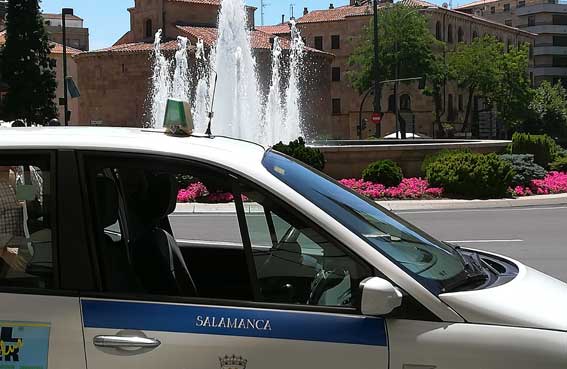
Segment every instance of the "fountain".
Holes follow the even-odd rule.
[[[302,135],[300,75],[303,64],[304,45],[296,25],[292,21],[290,47],[287,66],[282,65],[285,59],[280,40],[275,38],[272,53],[272,74],[268,96],[262,96],[256,66],[256,61],[252,52],[245,8],[243,0],[222,0],[218,21],[218,38],[207,59],[203,41],[199,40],[196,46],[194,72],[190,73],[187,56],[187,39],[178,37],[178,50],[175,55],[174,63],[167,60],[160,50],[161,30],[156,34],[153,61],[154,65],[151,94],[151,122],[154,128],[161,128],[167,99],[174,98],[191,102],[196,132],[203,133],[206,129],[215,79],[217,81],[212,132],[216,135],[223,135],[249,140],[263,144],[271,145],[281,141],[288,142]],[[282,66],[289,69],[287,73],[282,73]],[[289,76],[288,80],[283,80],[284,75]]]

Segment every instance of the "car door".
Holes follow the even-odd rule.
[[[74,259],[72,263],[79,267],[81,258],[66,252],[69,239],[65,233],[57,229],[68,218],[64,206],[57,207],[62,183],[57,177],[55,152],[27,150],[23,152],[2,150],[0,156],[0,368],[86,368],[79,298],[70,285],[65,284],[69,277],[68,258]],[[77,188],[72,187],[67,193],[69,202]],[[80,215],[80,204],[71,210]],[[77,251],[86,244],[74,244]],[[69,184],[72,177],[70,173],[65,184]]]
[[[162,160],[149,156],[85,153],[84,157],[97,254],[103,288],[96,294],[84,293],[81,301],[87,362],[90,369],[107,368],[239,368],[388,368],[388,342],[385,319],[361,316],[358,312],[358,281],[372,274],[372,270],[322,231],[268,193],[249,183],[240,182],[224,170],[185,161]],[[148,226],[154,227],[155,232],[173,234],[198,292],[191,296],[166,286],[156,286],[154,282],[169,279],[149,262],[139,269],[139,234],[146,234]],[[155,178],[176,180],[173,193],[162,184],[160,192],[152,188]],[[184,191],[178,198],[192,200],[192,213],[180,212],[188,206],[170,206],[178,197],[178,190]],[[108,238],[108,225],[118,223],[121,229]],[[154,210],[168,208],[157,222]],[[123,204],[125,220],[114,204]],[[151,225],[140,219],[155,219]],[[158,263],[161,255],[157,254],[152,262]],[[143,248],[154,246],[144,241]],[[112,265],[119,259],[122,265]],[[118,232],[122,240],[115,239]]]

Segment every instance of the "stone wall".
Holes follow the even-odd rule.
[[[109,54],[99,53],[84,54],[75,58],[77,64],[80,71],[79,76],[79,85],[81,89],[79,122],[83,125],[99,124],[119,126],[141,127],[146,121],[146,99],[149,89],[149,80],[151,76],[151,65],[149,53],[115,53]]]
[[[326,162],[324,172],[335,179],[352,178],[360,178],[363,170],[371,163],[375,161],[389,159],[395,161],[402,169],[405,177],[421,176],[421,166],[425,157],[445,149],[457,149],[468,148],[474,152],[481,153],[502,152],[511,141],[455,141],[423,143],[412,143],[408,140],[399,142],[392,141],[391,143],[380,141],[380,145],[356,145],[356,141],[348,146],[316,146],[323,152]]]

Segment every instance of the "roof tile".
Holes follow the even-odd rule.
[[[360,16],[367,16],[372,14],[372,9],[369,5],[365,5],[357,6],[348,5],[346,6],[338,7],[333,9],[317,10],[311,12],[298,19],[298,24],[305,23],[314,23],[325,22],[342,21],[349,17]]]

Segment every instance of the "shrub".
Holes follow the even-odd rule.
[[[424,175],[427,173],[427,169],[430,164],[436,161],[441,160],[445,157],[461,153],[471,153],[470,149],[466,148],[465,149],[461,149],[451,150],[445,149],[438,152],[437,153],[426,156],[422,164],[421,169],[422,174]]]
[[[519,132],[513,134],[512,143],[512,154],[533,154],[535,162],[543,167],[547,167],[558,155],[560,151],[560,148],[550,136],[546,135],[532,135],[525,133],[517,133]]]
[[[381,160],[372,163],[365,168],[362,173],[362,176],[365,181],[368,181],[381,184],[387,187],[391,187],[398,186],[401,182],[403,178],[403,174],[401,169],[396,163],[391,160]]]
[[[506,196],[514,174],[511,164],[501,159],[494,153],[486,155],[462,152],[440,158],[440,159],[431,163],[427,169],[427,178],[432,186],[441,187],[449,194],[461,196],[469,198],[494,198]]]
[[[552,171],[563,172],[567,172],[567,156],[565,156],[559,158],[550,164],[550,168]]]
[[[324,157],[320,150],[314,148],[306,147],[304,139],[300,137],[297,140],[293,141],[286,145],[281,142],[273,146],[273,149],[278,151],[306,164],[318,170],[323,170],[325,163]]]
[[[515,174],[512,181],[512,186],[528,186],[533,179],[541,179],[545,177],[548,172],[543,167],[535,163],[533,154],[507,154],[505,155],[501,155],[500,158],[510,163]]]

